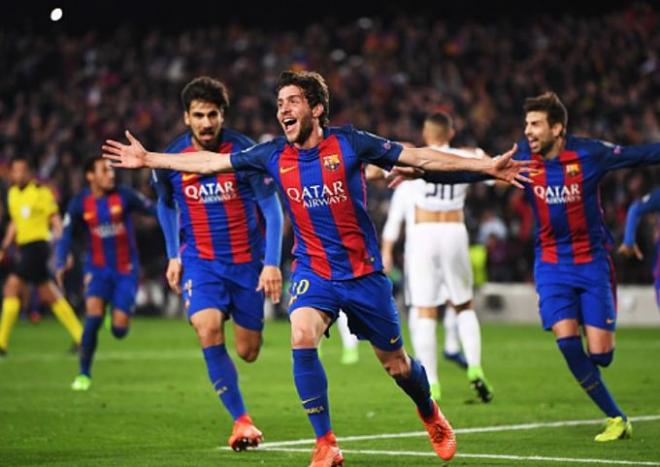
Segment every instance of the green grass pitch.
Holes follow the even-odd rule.
[[[90,392],[76,394],[68,388],[77,372],[77,357],[66,353],[69,342],[64,330],[52,319],[35,326],[21,320],[13,335],[8,358],[0,360],[0,466],[48,465],[53,466],[307,466],[311,443],[292,445],[293,451],[260,450],[236,454],[223,448],[231,429],[230,420],[211,388],[194,332],[181,320],[137,319],[127,339],[118,342],[102,328]],[[473,395],[462,370],[442,360],[439,373],[443,384],[442,409],[457,429],[559,421],[600,419],[601,415],[572,378],[550,336],[535,326],[483,325],[483,365],[496,391],[492,404],[466,403]],[[329,377],[332,420],[335,433],[341,437],[364,435],[367,439],[341,442],[348,466],[423,466],[443,463],[433,455],[426,437],[376,438],[380,434],[416,432],[423,429],[411,402],[384,373],[366,343],[361,343],[361,361],[352,367],[341,366],[338,335],[323,344],[322,358]],[[585,465],[584,459],[604,461],[593,465],[660,465],[660,419],[634,422],[634,439],[605,444],[592,442],[601,426],[593,424],[458,434],[458,454],[452,465]],[[257,363],[238,362],[241,386],[251,415],[269,443],[312,438],[312,431],[299,402],[292,382],[288,322],[268,322],[265,332],[265,343]],[[660,329],[622,329],[617,334],[617,350],[612,367],[603,371],[607,382],[619,403],[630,416],[660,415]]]

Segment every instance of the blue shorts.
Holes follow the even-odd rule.
[[[130,315],[133,314],[136,296],[138,288],[138,274],[135,270],[127,274],[120,273],[110,268],[102,268],[90,266],[85,269],[84,284],[85,282],[85,297],[100,297],[105,303],[109,303],[113,308]]]
[[[311,307],[327,313],[334,321],[341,310],[347,315],[350,331],[360,339],[367,340],[376,348],[386,351],[399,350],[403,345],[399,316],[392,295],[392,284],[382,272],[376,272],[351,280],[327,280],[307,270],[299,269],[292,274],[290,293],[289,314],[300,307]]]
[[[233,318],[238,325],[251,330],[260,331],[264,328],[264,293],[256,291],[260,274],[262,267],[260,263],[248,263],[228,265],[218,261],[183,257],[183,267],[182,284],[184,303],[189,319],[195,313],[204,309],[218,309],[228,318]]]
[[[616,285],[613,266],[609,256],[585,264],[573,265],[553,264],[536,261],[535,268],[536,289],[538,294],[541,319],[545,330],[550,330],[556,322],[566,319],[575,319],[581,324],[588,325],[607,330],[614,331],[616,327]]]

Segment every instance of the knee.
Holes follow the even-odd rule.
[[[246,362],[251,363],[255,361],[259,355],[260,347],[259,343],[255,345],[251,343],[246,344],[244,343],[237,343],[236,346],[237,355]]]
[[[112,335],[117,339],[121,339],[125,338],[128,333],[129,329],[128,327],[121,326],[117,326],[113,325],[111,328]]]
[[[215,326],[204,325],[195,327],[196,332],[199,340],[203,348],[204,348],[222,343],[220,328]]]
[[[589,357],[592,362],[596,365],[603,367],[607,367],[611,364],[613,360],[614,350],[610,350],[609,352],[597,353],[590,353]]]
[[[410,362],[406,355],[401,356],[397,356],[387,360],[388,361],[383,362],[383,366],[385,370],[392,378],[397,379],[403,379],[407,378],[410,374],[411,370]]]
[[[292,328],[291,335],[291,342],[293,348],[316,348],[318,344],[318,337],[316,333],[313,328],[309,327],[296,326]]]

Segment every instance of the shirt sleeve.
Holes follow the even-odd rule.
[[[275,188],[275,184],[272,178],[261,173],[255,172],[249,172],[247,178],[255,194],[257,203],[265,221],[265,252],[264,265],[279,266],[281,261],[281,248],[283,233],[283,216],[281,204]]]
[[[425,181],[433,183],[451,184],[472,183],[493,179],[494,178],[486,174],[471,172],[426,172],[422,177]]]
[[[69,203],[64,217],[62,234],[55,246],[55,256],[56,270],[64,267],[70,250],[73,237],[73,233],[76,228],[83,225],[81,203],[79,197],[74,197]]]
[[[156,208],[157,215],[165,241],[168,259],[179,258],[180,240],[179,211],[173,197],[173,192],[171,184],[167,175],[164,171],[154,170],[152,174],[151,184],[157,194],[158,198]]]
[[[45,207],[46,214],[49,216],[58,213],[59,209],[52,192],[50,188],[44,186],[42,189],[43,204]]]
[[[601,170],[604,172],[623,168],[640,167],[657,164],[660,164],[660,143],[630,146],[622,146],[600,141],[593,141],[592,149],[597,155]]]
[[[631,246],[635,244],[635,240],[637,227],[642,216],[648,213],[660,211],[660,189],[656,189],[652,193],[648,194],[641,199],[631,204],[628,211],[626,220],[624,238],[623,243],[628,246]]]
[[[139,192],[131,189],[129,189],[124,192],[127,200],[127,204],[129,208],[129,211],[136,212],[140,213],[144,215],[154,216],[156,215],[156,211],[154,203],[148,198]]]
[[[263,143],[230,154],[230,163],[235,171],[252,170],[260,172],[267,172],[267,166],[269,158],[274,148],[272,144],[268,143]]]
[[[364,161],[378,166],[390,171],[398,160],[403,148],[401,144],[389,140],[373,134],[363,131],[351,129],[350,134],[352,146],[359,158]]]
[[[404,221],[406,212],[407,188],[409,182],[405,182],[394,191],[391,199],[386,222],[383,228],[382,238],[385,240],[396,242],[400,236],[401,226]]]

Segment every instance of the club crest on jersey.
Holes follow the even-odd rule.
[[[580,166],[578,163],[570,163],[566,165],[565,170],[566,175],[573,177],[579,175],[581,171]]]
[[[110,211],[111,215],[120,214],[122,211],[122,207],[119,205],[111,205],[110,207]]]
[[[333,154],[331,155],[323,156],[323,167],[328,170],[333,171],[337,170],[340,165],[340,161],[339,156],[338,154]]]

